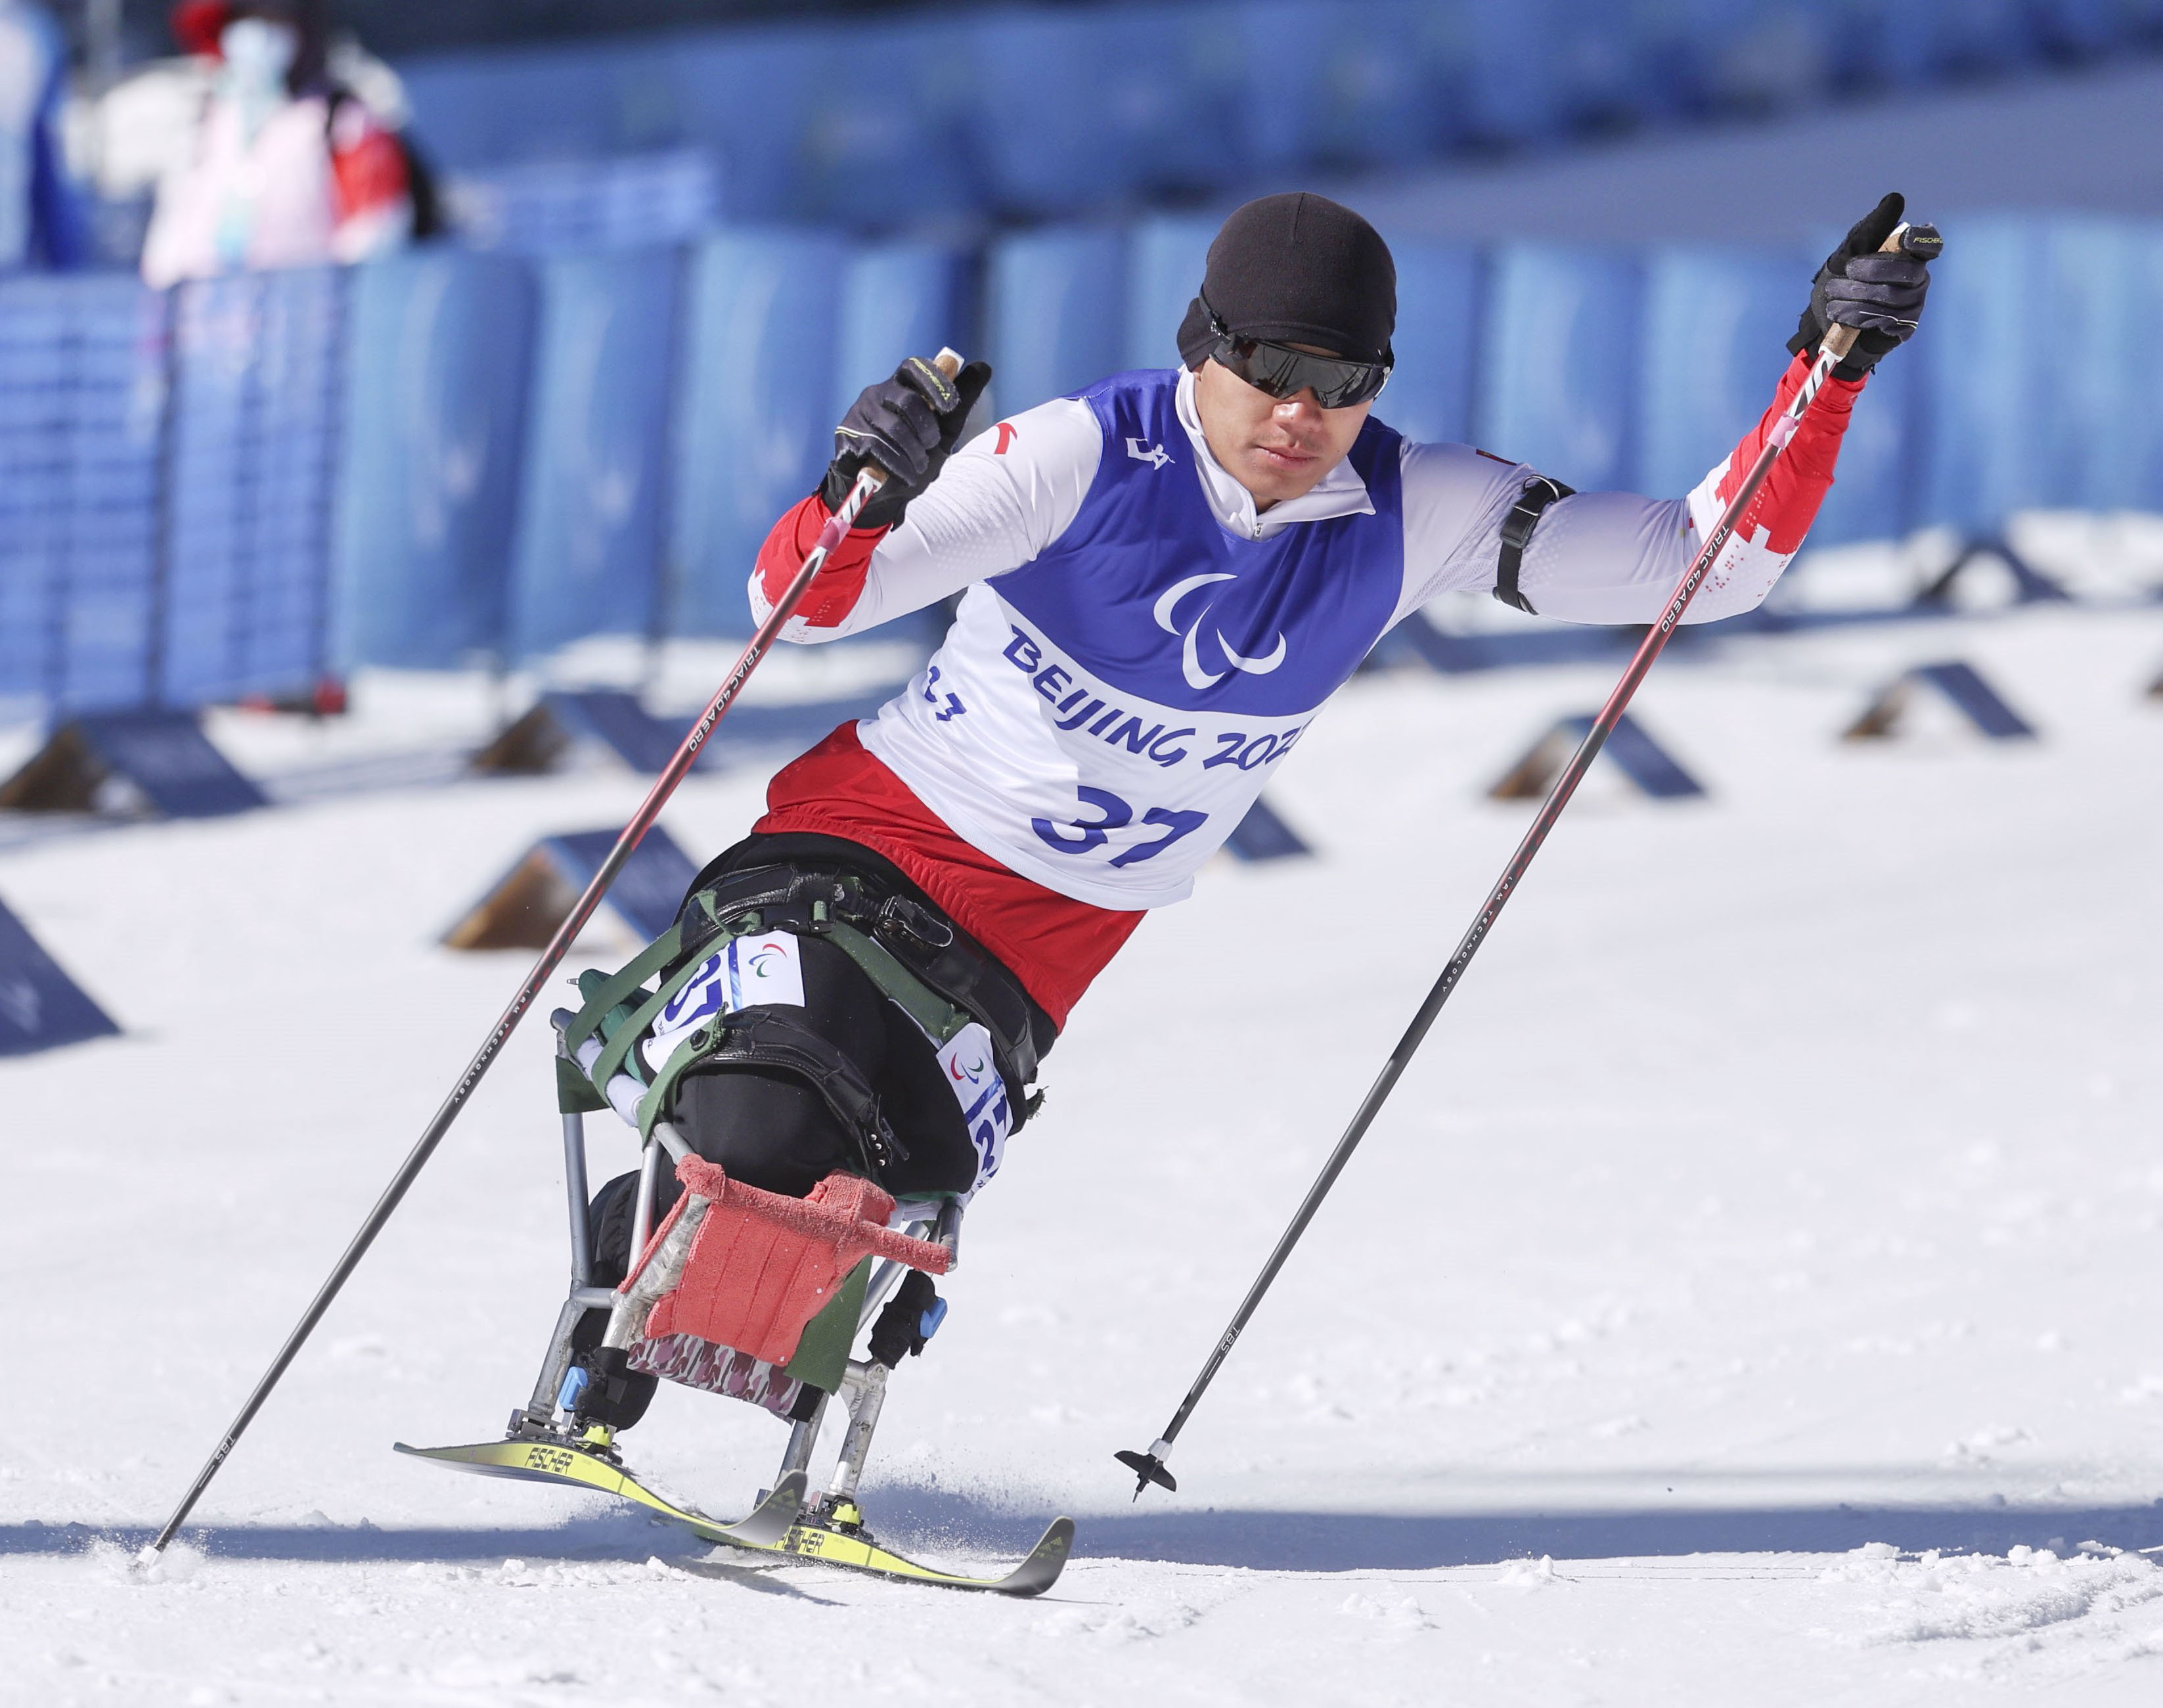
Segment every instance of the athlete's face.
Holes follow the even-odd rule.
[[[1205,361],[1197,374],[1197,402],[1206,440],[1213,456],[1254,495],[1258,512],[1307,494],[1347,456],[1371,407],[1371,401],[1338,409],[1320,408],[1309,389],[1282,400],[1270,396],[1213,359]],[[1301,344],[1311,354],[1334,355],[1338,353]]]

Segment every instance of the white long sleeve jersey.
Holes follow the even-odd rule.
[[[1200,866],[1228,836],[1317,710],[1390,627],[1439,592],[1495,586],[1501,522],[1537,472],[1462,445],[1412,443],[1370,418],[1349,456],[1307,495],[1262,512],[1207,448],[1189,371],[1126,374],[1010,417],[961,448],[872,554],[853,604],[791,621],[784,638],[814,642],[853,634],[966,589],[944,643],[909,686],[858,729],[862,741],[965,841],[1056,893],[1109,909],[1146,909],[1184,899]],[[1569,621],[1617,625],[1655,618],[1721,506],[1726,461],[1687,498],[1658,501],[1620,492],[1574,495],[1548,507],[1524,550],[1517,586],[1534,610]],[[1690,609],[1689,621],[1706,621],[1755,607],[1789,561],[1762,532],[1731,541]],[[761,621],[772,609],[760,572],[750,595]]]

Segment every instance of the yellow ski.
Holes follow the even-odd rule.
[[[1071,1552],[1075,1528],[1072,1519],[1063,1517],[1055,1519],[1028,1555],[1009,1572],[999,1578],[982,1578],[944,1572],[892,1553],[865,1536],[801,1517],[777,1544],[760,1545],[761,1551],[808,1559],[903,1580],[1025,1597],[1043,1594],[1055,1583]]]
[[[859,1530],[821,1522],[804,1513],[804,1474],[791,1471],[748,1517],[726,1524],[672,1502],[646,1486],[618,1463],[566,1443],[512,1438],[494,1442],[428,1449],[395,1443],[397,1451],[461,1470],[584,1488],[629,1501],[706,1540],[784,1558],[798,1558],[907,1581],[1025,1597],[1043,1594],[1056,1582],[1071,1553],[1076,1527],[1067,1517],[1055,1519],[1024,1559],[1000,1578],[977,1577],[938,1570],[887,1550]]]
[[[617,1463],[572,1446],[547,1441],[512,1438],[490,1443],[421,1449],[400,1443],[394,1443],[395,1451],[479,1474],[575,1485],[630,1501],[709,1541],[768,1548],[779,1543],[791,1530],[800,1512],[807,1484],[803,1472],[791,1472],[747,1517],[731,1524],[676,1505],[642,1485]]]

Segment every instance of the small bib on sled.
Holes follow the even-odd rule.
[[[708,1354],[693,1342],[737,1353],[788,1378],[830,1392],[837,1386],[856,1327],[851,1302],[862,1297],[853,1272],[869,1257],[889,1258],[935,1275],[946,1272],[952,1257],[946,1245],[902,1234],[888,1227],[895,1200],[870,1181],[838,1172],[825,1176],[804,1199],[770,1192],[734,1181],[718,1166],[689,1155],[676,1166],[683,1192],[619,1290],[628,1313],[631,1365],[702,1387],[723,1379],[757,1385],[761,1404],[781,1400],[780,1384]],[[849,1318],[838,1336],[820,1336],[816,1350],[806,1344],[808,1326],[839,1304]]]

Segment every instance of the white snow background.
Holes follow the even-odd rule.
[[[622,772],[337,794],[238,819],[22,836],[0,850],[0,894],[126,1029],[123,1037],[0,1065],[0,1283],[10,1304],[0,1466],[0,1700],[12,1704],[1134,1703],[1899,1704],[2075,1693],[2084,1705],[2162,1700],[2163,1459],[2163,704],[2141,694],[2163,663],[2163,608],[2056,609],[1694,645],[1659,666],[1637,712],[1712,794],[1668,805],[1591,786],[1566,818],[1178,1449],[1179,1495],[1143,1497],[1109,1455],[1156,1433],[1530,816],[1482,793],[1553,716],[1596,706],[1619,665],[1359,678],[1320,720],[1270,791],[1318,858],[1207,871],[1194,901],[1154,917],[1083,1003],[1046,1068],[1050,1102],[970,1216],[946,1327],[893,1383],[866,1501],[889,1541],[980,1564],[1011,1553],[1057,1510],[1080,1519],[1079,1557],[1042,1601],[971,1597],[708,1549],[594,1496],[450,1475],[389,1446],[490,1438],[529,1389],[565,1274],[560,1155],[542,1018],[529,1020],[150,1581],[124,1562],[170,1506],[518,982],[529,956],[452,954],[434,940],[537,834],[621,823],[646,786]],[[322,730],[220,714],[217,738],[256,772],[482,732],[480,686],[364,678],[354,719]],[[752,1408],[668,1387],[626,1447],[634,1464],[713,1511],[732,1511],[770,1476],[783,1430]],[[1897,668],[1968,658],[2044,735],[1993,745],[1940,724],[1886,744],[1841,744],[1836,733]],[[689,783],[663,821],[695,857],[735,840],[757,811],[765,771],[749,766]],[[631,1165],[628,1134],[594,1119],[595,1179]],[[581,963],[620,959],[626,944],[597,935]]]

